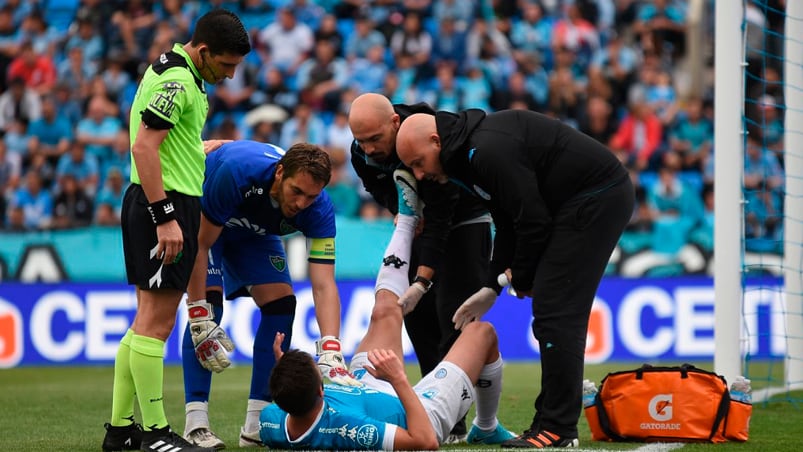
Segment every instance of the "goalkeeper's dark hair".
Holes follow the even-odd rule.
[[[277,362],[272,370],[269,382],[269,387],[274,403],[284,411],[293,416],[303,416],[312,410],[320,396],[319,392],[322,386],[322,378],[319,370],[314,360],[310,354],[299,350],[288,350]]]
[[[207,13],[197,21],[191,41],[193,47],[203,44],[207,45],[212,56],[226,53],[243,56],[251,52],[250,38],[241,21],[237,15],[224,9],[216,9]]]
[[[299,172],[305,172],[311,176],[314,181],[321,183],[325,186],[329,183],[331,176],[332,166],[329,154],[320,147],[310,143],[301,142],[292,145],[278,163],[282,165],[284,173],[282,177],[292,177]]]

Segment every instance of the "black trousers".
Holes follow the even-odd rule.
[[[541,359],[541,390],[534,402],[535,412],[531,427],[535,430],[545,429],[562,436],[577,437],[577,424],[581,411],[582,386],[586,338],[590,313],[599,284],[610,257],[633,211],[634,189],[628,178],[620,183],[601,192],[574,197],[555,214],[550,239],[539,261],[534,280],[532,307],[533,316],[532,331],[539,344]]]
[[[492,245],[490,223],[466,224],[455,228],[450,233],[443,262],[436,273],[432,290],[426,294],[411,313],[405,317],[405,326],[414,348],[422,376],[428,373],[440,362],[459,335],[452,322],[452,317],[457,308],[470,296],[482,287],[488,271]],[[414,241],[412,251],[410,270],[410,282],[414,278],[418,265],[419,243]]]

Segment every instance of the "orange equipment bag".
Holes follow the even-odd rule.
[[[724,377],[688,364],[672,367],[655,367],[645,364],[640,369],[609,373],[602,381],[594,403],[584,409],[591,431],[593,440],[610,441],[713,442],[744,441],[748,439],[749,421],[752,410],[752,404],[732,400]]]

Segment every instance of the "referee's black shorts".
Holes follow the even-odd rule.
[[[197,238],[200,224],[200,198],[186,195],[173,191],[166,192],[167,196],[173,203],[177,220],[183,234],[183,247],[181,257],[177,262],[169,265],[163,265],[162,260],[155,255],[158,242],[155,225],[147,208],[149,203],[140,184],[131,184],[125,193],[122,206],[121,219],[123,246],[128,284],[133,284],[143,290],[156,289],[174,289],[185,291],[187,287],[198,248]]]

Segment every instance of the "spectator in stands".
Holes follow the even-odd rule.
[[[353,139],[353,135],[348,124],[348,116],[347,112],[343,110],[339,110],[334,115],[333,121],[327,126],[326,139],[326,143],[327,149],[332,149],[336,148],[345,149],[350,149]],[[331,157],[334,153],[330,152]]]
[[[0,140],[0,217],[5,217],[6,208],[6,201],[11,194],[16,190],[19,184],[21,169],[21,165],[12,161],[7,152],[7,149],[4,141]]]
[[[465,28],[458,30],[457,22],[449,16],[439,21],[438,33],[434,38],[432,53],[432,62],[437,67],[446,64],[452,67],[454,70],[461,71],[466,58],[466,33]],[[441,4],[443,2],[438,2],[436,6]]]
[[[491,104],[494,110],[501,110],[510,108],[514,102],[522,102],[526,109],[535,111],[541,108],[532,94],[527,89],[525,74],[519,70],[511,74],[508,80],[508,84],[507,89],[497,90],[493,93]]]
[[[75,31],[70,33],[65,45],[64,50],[68,54],[72,48],[80,47],[83,51],[83,56],[85,64],[98,64],[102,58],[104,53],[104,43],[98,27],[87,14],[76,18],[75,25]]]
[[[650,81],[647,85],[645,91],[645,99],[665,127],[671,125],[675,118],[678,107],[678,101],[672,80],[672,74],[668,71],[663,69],[658,71],[646,71],[650,74]]]
[[[491,111],[490,99],[492,94],[492,87],[479,64],[468,65],[465,77],[461,78],[459,82],[460,100],[461,109],[474,108],[485,110],[487,112]]]
[[[297,87],[300,91],[300,101],[306,103],[320,111],[335,111],[338,103],[341,90],[346,86],[349,76],[349,69],[345,59],[336,56],[334,46],[328,41],[324,40],[316,43],[313,56],[302,63],[297,70],[296,81]]]
[[[81,104],[78,101],[78,93],[72,91],[67,83],[61,80],[55,87],[53,96],[56,104],[56,109],[61,117],[67,118],[72,127],[76,126],[83,116]]]
[[[448,65],[444,65],[437,68],[436,73],[436,80],[432,89],[427,92],[423,97],[424,101],[432,106],[436,110],[442,110],[456,112],[461,109],[461,94],[454,74],[455,69]]]
[[[130,88],[134,84],[130,74],[125,68],[126,60],[125,56],[119,51],[115,51],[110,53],[105,60],[105,66],[100,74],[102,80],[107,89],[110,99],[121,104],[126,90]],[[123,117],[129,117],[125,113]]]
[[[16,77],[22,78],[28,88],[32,89],[39,94],[46,94],[52,91],[57,79],[56,68],[53,59],[44,54],[38,54],[34,51],[33,44],[29,41],[25,41],[20,46],[19,55],[11,61],[8,70],[8,76],[10,80]]]
[[[693,228],[697,226],[703,217],[703,207],[700,193],[696,191],[679,177],[680,161],[675,154],[665,154],[664,162],[658,171],[658,179],[651,187],[647,187],[647,202],[650,209],[653,222],[653,238],[652,249],[659,252],[674,253],[687,243],[689,235]]]
[[[277,20],[266,26],[258,35],[258,50],[264,63],[277,67],[286,75],[294,75],[299,65],[307,58],[314,45],[314,37],[312,31],[306,24],[298,22],[292,9],[284,6],[277,14]]]
[[[51,225],[53,209],[53,200],[49,191],[43,187],[42,181],[37,171],[28,171],[25,176],[25,182],[24,186],[17,190],[10,203],[10,209],[21,208],[24,217],[23,222],[25,229],[36,230],[48,229]]]
[[[639,36],[641,48],[646,51],[650,51],[660,54],[667,53],[675,58],[685,52],[685,13],[670,0],[654,0],[650,2],[644,2],[638,7],[636,20],[633,26],[633,31]]]
[[[346,37],[344,53],[347,60],[353,60],[357,58],[366,58],[369,50],[373,47],[380,46],[384,50],[387,46],[387,42],[385,36],[379,31],[374,28],[374,24],[371,18],[368,14],[359,14],[355,19],[354,31],[350,35]]]
[[[73,128],[68,119],[58,113],[55,99],[51,96],[43,96],[41,100],[42,112],[42,117],[33,121],[29,124],[28,132],[31,136],[32,142],[31,147],[35,152],[44,153],[53,164],[57,161],[59,157],[65,153],[69,147],[70,142],[73,138]]]
[[[135,59],[145,59],[153,38],[157,23],[157,18],[153,10],[153,0],[126,0],[120,9],[116,10],[111,17],[111,29],[114,33],[112,42],[121,41],[128,54]]]
[[[757,114],[754,121],[760,126],[760,131],[759,135],[762,137],[763,145],[774,152],[781,163],[783,163],[783,147],[784,127],[783,118],[780,112],[780,106],[776,98],[771,95],[766,94],[759,97],[756,102]]]
[[[100,180],[103,181],[107,179],[109,174],[112,170],[116,170],[121,173],[125,180],[129,180],[131,168],[130,143],[130,138],[128,130],[122,129],[116,133],[112,146],[112,152],[109,157],[99,161],[100,167]]]
[[[258,93],[256,88],[259,68],[247,61],[243,61],[237,69],[232,78],[227,78],[216,85],[210,100],[210,112],[214,115],[224,115],[232,113],[238,114],[242,114],[258,105],[262,103],[263,99],[262,93]]]
[[[7,90],[0,95],[0,130],[7,132],[15,120],[23,121],[27,124],[40,118],[42,113],[41,99],[35,91],[27,87],[23,78],[16,76],[9,79],[9,86]]]
[[[76,138],[86,145],[86,152],[99,161],[109,158],[112,153],[112,144],[118,132],[123,128],[121,122],[118,118],[110,113],[110,108],[115,108],[107,99],[100,96],[94,96],[88,101],[86,116],[77,124],[76,131]]]
[[[282,128],[279,144],[283,149],[289,149],[293,144],[301,142],[316,143],[325,142],[326,130],[324,123],[313,110],[311,106],[304,103],[299,103],[295,108],[293,116],[285,122]]]
[[[548,109],[552,115],[563,120],[572,120],[578,116],[578,111],[582,107],[586,85],[586,80],[575,63],[575,54],[569,47],[559,47],[554,50],[555,58],[555,69],[550,73],[549,82],[549,100]]]
[[[98,160],[95,155],[87,153],[84,143],[80,139],[72,142],[69,152],[60,157],[56,170],[57,179],[60,179],[66,175],[71,175],[76,179],[77,183],[88,195],[92,196],[96,193],[99,182],[99,165]]]
[[[662,142],[663,128],[660,120],[645,101],[641,92],[633,91],[630,97],[629,110],[620,123],[614,135],[611,139],[609,145],[611,149],[627,167],[633,167],[641,172],[651,166],[655,167],[659,157],[658,152]]]
[[[386,63],[384,58],[385,48],[379,45],[375,45],[369,49],[365,58],[357,58],[348,62],[349,72],[350,86],[355,89],[360,93],[377,92],[381,90],[390,69]]]
[[[325,40],[330,42],[337,57],[344,57],[344,38],[338,29],[338,25],[336,17],[330,14],[326,14],[321,19],[319,27],[314,30],[314,40],[317,42]]]
[[[550,69],[552,65],[552,39],[554,23],[552,18],[544,15],[543,9],[540,3],[534,0],[528,0],[523,3],[521,15],[521,20],[514,22],[511,32],[510,40],[514,48],[513,53],[515,59],[520,65],[525,58],[535,55],[540,58]]]
[[[35,172],[38,174],[43,186],[45,190],[51,190],[56,178],[56,174],[55,165],[51,164],[43,154],[32,154],[30,157],[26,172]]]
[[[11,8],[7,5],[3,5],[0,9],[0,92],[5,91],[7,87],[7,77],[8,68],[12,60],[18,55],[20,46],[19,31],[14,25]]]
[[[553,31],[552,44],[553,48],[565,48],[569,49],[576,54],[579,65],[585,72],[593,54],[599,50],[600,46],[600,38],[596,27],[582,16],[580,6],[576,3],[570,3],[564,6],[565,11],[564,16],[555,23]]]
[[[156,20],[161,23],[166,24],[173,30],[173,39],[177,42],[187,42],[191,37],[191,29],[196,19],[197,7],[188,1],[182,0],[164,0],[155,4],[155,12]]]
[[[515,65],[512,55],[512,48],[507,36],[496,27],[499,20],[487,21],[478,17],[467,37],[467,64],[479,62],[492,85],[496,90],[505,86],[507,78],[512,71]]]
[[[611,139],[616,131],[616,124],[613,115],[613,109],[611,104],[604,97],[597,95],[592,95],[585,101],[585,106],[579,113],[578,127],[580,131],[604,144],[609,143]]]
[[[319,29],[321,21],[325,14],[325,10],[320,6],[318,5],[318,1],[300,0],[292,0],[292,9],[298,21],[308,26],[312,30]]]
[[[431,77],[434,71],[430,60],[433,46],[431,34],[423,28],[422,19],[419,13],[415,12],[407,12],[404,16],[401,28],[394,31],[390,39],[390,48],[394,57],[398,59],[400,55],[405,55],[411,57],[412,61],[412,65],[416,68],[416,74],[417,80],[427,79]]]
[[[265,94],[265,103],[277,105],[283,108],[289,115],[293,112],[298,102],[298,93],[290,89],[286,82],[286,78],[280,69],[273,67],[267,67],[263,78],[261,79],[259,87],[261,91]]]
[[[469,27],[473,19],[475,11],[475,6],[473,0],[442,0],[433,2],[432,9],[432,16],[435,22],[442,23],[447,21],[453,24],[455,29],[460,32],[465,32]]]
[[[588,71],[589,84],[597,89],[597,94],[605,95],[614,105],[623,104],[626,100],[626,95],[635,77],[635,73],[639,60],[637,53],[633,48],[626,44],[624,39],[617,34],[613,34],[605,46],[594,53]]]
[[[25,162],[30,159],[33,141],[31,136],[27,133],[27,122],[19,119],[14,119],[6,131],[2,138],[12,159],[16,162],[20,162],[24,165]]]
[[[62,34],[57,30],[48,25],[40,10],[34,8],[24,20],[21,27],[21,36],[22,40],[31,42],[34,52],[40,55],[45,55],[52,59],[56,56],[58,48],[63,38]]]
[[[746,146],[744,175],[743,177],[746,202],[745,207],[746,237],[773,237],[777,226],[782,222],[782,204],[784,177],[783,170],[772,152],[763,145],[760,138],[748,135]]]
[[[324,189],[332,201],[336,214],[341,215],[347,218],[358,218],[361,202],[350,172],[350,165],[347,165],[348,161],[348,155],[344,148],[338,147],[330,147],[326,149],[332,164],[332,168],[330,182]]]
[[[120,223],[120,217],[122,205],[122,201],[126,187],[123,176],[117,168],[112,168],[107,174],[104,184],[96,199],[95,223],[104,226],[118,226]]]
[[[668,141],[669,151],[676,153],[680,156],[682,163],[682,169],[695,171],[700,173],[704,172],[704,166],[709,159],[714,137],[713,124],[703,116],[703,100],[698,97],[693,97],[686,100],[685,104],[675,123],[671,127]]]
[[[77,93],[81,93],[82,96],[89,91],[92,78],[97,74],[97,64],[93,61],[88,62],[84,60],[84,51],[82,47],[77,46],[69,49],[67,54],[67,58],[59,63],[56,70],[58,78],[61,82],[67,84],[72,92]]]
[[[59,184],[54,202],[54,209],[53,228],[60,229],[67,229],[88,226],[92,221],[94,211],[93,200],[86,193],[78,183],[72,174],[66,174],[59,179]]]
[[[28,228],[25,224],[25,213],[23,207],[15,205],[10,205],[7,209],[7,216],[4,227],[6,232],[24,232],[28,230]]]

